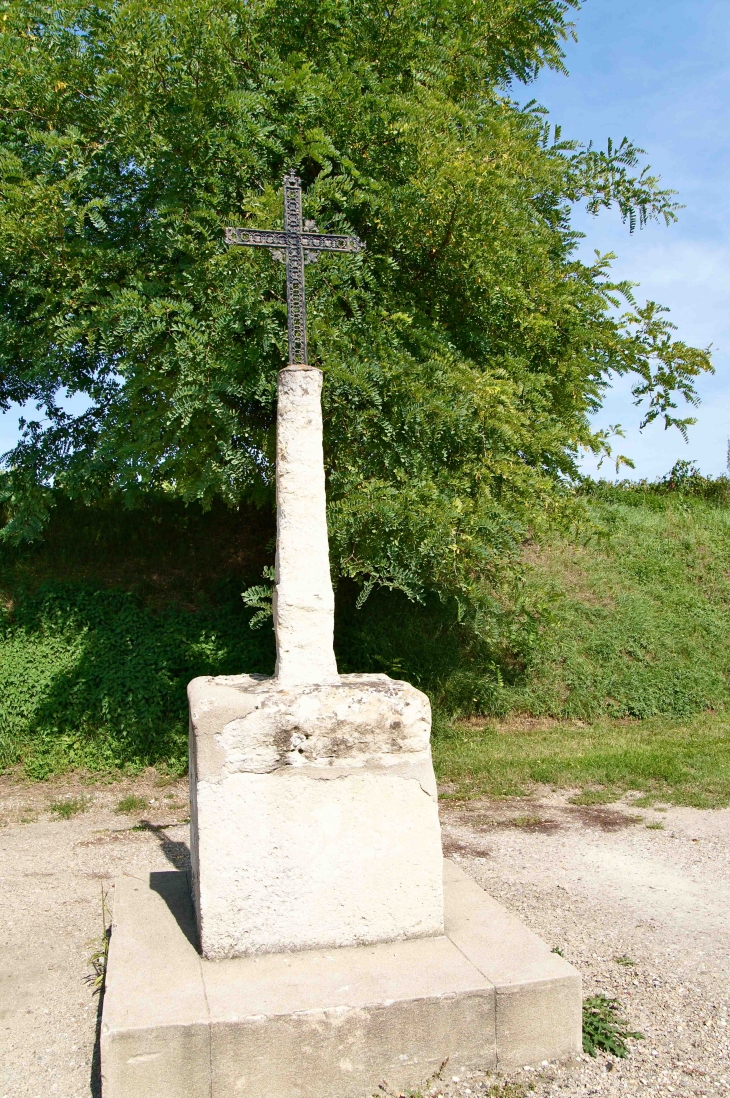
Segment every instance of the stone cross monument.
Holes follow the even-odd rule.
[[[454,863],[442,860],[436,789],[430,749],[430,706],[424,693],[384,675],[338,675],[333,650],[333,596],[329,570],[322,443],[321,372],[307,365],[303,270],[308,254],[360,250],[359,240],[302,231],[300,183],[291,174],[285,178],[285,232],[228,229],[228,242],[272,248],[287,260],[290,362],[279,374],[277,433],[277,561],[274,612],[278,659],[274,678],[246,674],[195,679],[189,686],[190,723],[191,881],[184,871],[128,876],[116,881],[101,1030],[103,1098],[367,1098],[380,1087],[390,1093],[428,1084],[449,1062],[449,1072],[511,1068],[575,1054],[581,1048],[581,981],[575,970],[489,896]]]
[[[277,653],[275,677],[269,680],[247,675],[194,680],[189,689],[191,721],[191,846],[195,903],[203,955],[212,958],[438,935],[443,929],[442,867],[435,781],[430,752],[430,706],[425,694],[383,675],[338,675],[333,646],[334,600],[329,563],[322,436],[321,371],[307,364],[304,263],[325,252],[358,252],[364,247],[356,237],[318,234],[309,223],[302,229],[300,181],[290,173],[284,179],[285,231],[227,229],[228,243],[268,248],[286,261],[289,320],[289,364],[279,372],[276,465],[277,543],[273,608]]]

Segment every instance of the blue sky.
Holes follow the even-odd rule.
[[[702,400],[686,445],[677,430],[665,431],[658,423],[639,433],[640,411],[632,405],[628,383],[621,378],[609,393],[597,421],[600,426],[620,423],[626,432],[625,440],[616,440],[616,449],[636,461],[635,477],[654,477],[665,473],[679,457],[696,461],[705,474],[717,475],[725,471],[727,443],[730,433],[730,55],[730,0],[588,0],[576,19],[579,41],[566,46],[569,77],[547,72],[530,89],[514,88],[514,94],[525,101],[533,97],[550,109],[551,120],[563,126],[563,136],[604,145],[609,136],[619,141],[624,135],[646,150],[648,162],[685,205],[677,225],[652,225],[631,235],[616,212],[604,212],[595,219],[577,209],[575,223],[586,235],[580,253],[590,261],[596,248],[617,253],[614,274],[639,283],[636,296],[669,306],[680,337],[698,346],[713,344],[716,375],[700,379],[698,387]],[[11,447],[17,436],[18,410],[0,416],[0,453]],[[585,471],[595,472],[595,460],[586,458]],[[613,468],[605,463],[600,475],[613,475]],[[71,405],[79,410],[86,404],[79,396]]]
[[[630,398],[630,384],[619,378],[596,419],[601,426],[621,423],[627,438],[616,440],[616,449],[636,461],[632,478],[661,476],[680,458],[695,460],[706,475],[717,475],[725,471],[730,417],[730,0],[588,0],[576,18],[578,42],[566,46],[568,77],[548,72],[519,99],[534,97],[549,109],[551,120],[563,126],[563,136],[604,145],[609,135],[618,141],[625,135],[647,152],[647,160],[685,206],[674,225],[654,224],[631,235],[616,212],[603,212],[596,219],[577,210],[575,223],[586,235],[581,248],[582,258],[592,259],[594,249],[616,252],[615,275],[640,283],[635,296],[669,306],[679,337],[697,346],[713,345],[714,376],[702,378],[697,386],[703,402],[692,413],[697,419],[686,445],[678,432],[655,424],[639,433],[641,414]],[[595,472],[595,459],[584,461],[586,471]],[[605,462],[600,475],[616,475]]]

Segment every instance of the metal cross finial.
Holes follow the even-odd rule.
[[[306,310],[304,268],[305,264],[317,261],[322,252],[358,253],[366,247],[356,236],[319,234],[314,223],[308,221],[302,227],[301,181],[291,169],[284,177],[284,232],[227,227],[224,231],[227,244],[269,248],[274,259],[286,262],[289,360],[289,367],[307,368]]]

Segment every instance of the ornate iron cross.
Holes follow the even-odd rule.
[[[286,262],[289,366],[303,368],[307,367],[306,309],[304,267],[307,263],[317,261],[323,252],[358,253],[366,247],[356,236],[320,234],[313,222],[307,221],[302,227],[301,179],[291,170],[284,177],[284,231],[269,231],[229,227],[225,229],[225,239],[228,244],[268,248],[275,259]]]

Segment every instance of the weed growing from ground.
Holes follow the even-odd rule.
[[[111,933],[111,915],[107,902],[107,894],[102,885],[101,892],[101,900],[102,936],[89,943],[94,950],[86,960],[93,972],[86,977],[86,982],[91,984],[94,994],[102,992],[105,979],[109,945]]]
[[[58,818],[66,820],[79,813],[87,810],[90,803],[87,798],[81,797],[77,798],[69,798],[53,802],[49,805],[50,811],[54,813]]]
[[[525,1083],[511,1081],[507,1081],[503,1083],[494,1083],[487,1093],[487,1098],[527,1098],[527,1095],[535,1089],[533,1082]]]
[[[620,794],[612,790],[594,790],[586,789],[581,793],[569,798],[569,803],[576,805],[587,806],[603,805],[614,803],[620,799]]]
[[[614,962],[625,967],[635,967],[635,962],[631,958],[626,955],[622,955],[614,958]]]
[[[600,994],[585,998],[583,1005],[583,1051],[595,1057],[599,1050],[624,1059],[629,1052],[627,1039],[643,1039],[643,1034],[628,1030],[624,1019],[620,1016],[618,1000]]]
[[[645,825],[647,829],[654,830],[664,830],[664,823],[657,821],[656,822],[652,822]]]
[[[129,814],[146,809],[148,807],[148,803],[146,799],[138,795],[130,794],[121,799],[117,804],[115,811],[120,814]]]

